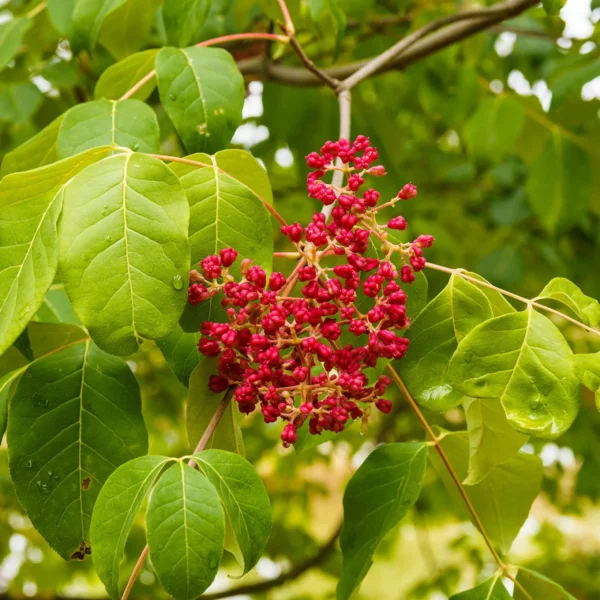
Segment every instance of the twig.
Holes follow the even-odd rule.
[[[339,80],[331,76],[325,71],[317,67],[305,52],[294,35],[289,38],[290,44],[300,59],[307,69],[319,78],[327,85],[333,89],[336,90],[340,84]]]
[[[224,395],[195,449],[194,454],[204,450],[229,404],[235,388],[231,387]],[[127,600],[138,575],[149,552],[149,547],[147,544],[142,551],[131,574],[122,596],[120,600]],[[195,462],[191,458],[188,462],[189,467],[195,467]]]
[[[491,554],[499,569],[505,577],[509,578],[525,595],[528,600],[533,600],[529,594],[515,578],[510,573],[507,567],[501,559],[484,527],[482,522],[471,501],[463,485],[442,447],[441,448],[440,439],[435,433],[424,416],[415,400],[410,393],[404,382],[394,368],[389,364],[386,366],[392,378],[399,388],[426,432],[432,441],[433,445],[455,485],[472,519],[483,538]]]
[[[483,281],[467,274],[461,269],[455,269],[427,262],[426,267],[450,274],[456,275],[472,283],[495,291],[501,294],[536,308],[550,313],[560,317],[593,334],[600,336],[600,330],[596,329],[581,322],[557,310],[539,303],[535,300],[524,297],[504,289],[498,287],[486,281]]]
[[[379,67],[373,74],[393,69],[402,69],[455,43],[482,31],[504,20],[515,16],[537,4],[537,0],[506,0],[490,8],[477,10],[478,17],[460,20],[438,31],[434,31],[429,35],[416,41],[403,50],[397,53],[393,59]],[[304,68],[284,65],[276,63],[270,63],[267,68],[266,76],[271,80],[295,86],[308,86],[323,85],[323,80]],[[330,77],[341,80],[349,78],[375,59],[371,58],[322,70]],[[262,72],[262,58],[258,57],[239,61],[238,66],[243,74],[259,76]]]

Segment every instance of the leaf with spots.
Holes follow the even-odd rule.
[[[57,144],[57,153],[59,158],[66,158],[93,147],[104,145],[115,145],[146,153],[159,152],[159,128],[155,113],[148,105],[138,100],[129,99],[122,101],[96,100],[75,106],[65,113],[58,133]]]
[[[265,549],[271,531],[272,521],[270,502],[264,485],[251,464],[246,460],[237,454],[220,450],[206,450],[194,455],[194,459],[202,472],[215,488],[224,507],[243,558],[243,575],[255,566]]]
[[[243,80],[232,56],[227,51],[217,48],[194,47],[182,49],[168,47],[161,49],[156,59],[158,86],[163,106],[189,152],[212,152],[222,149],[231,139],[235,131],[241,122],[244,97],[244,89]]]
[[[461,343],[451,361],[449,368],[452,385],[467,396],[500,400],[505,410],[508,421],[512,427],[523,433],[552,440],[566,431],[575,419],[579,408],[580,386],[571,363],[572,352],[561,333],[551,321],[531,308],[525,311],[507,314],[482,323],[470,332]]]
[[[160,161],[150,156],[132,153],[110,157],[83,171],[73,180],[64,198],[64,207],[59,226],[60,264],[63,281],[76,313],[99,346],[112,354],[125,355],[135,352],[142,338],[159,338],[168,335],[175,327],[186,301],[185,284],[189,274],[189,249],[187,236],[189,207],[181,186],[174,174]]]
[[[100,489],[112,472],[121,464],[147,452],[148,445],[147,434],[142,416],[139,386],[128,366],[121,360],[105,353],[88,341],[67,348],[56,354],[49,355],[32,363],[21,378],[11,402],[7,431],[11,476],[20,502],[34,525],[50,545],[65,559],[83,559],[89,551],[90,536],[89,532],[92,510]]]
[[[94,565],[111,598],[116,600],[120,599],[119,580],[119,566],[123,557],[125,545],[137,513],[164,468],[172,459],[162,456],[143,456],[132,460],[122,465],[112,473],[100,491],[93,512],[90,529],[90,537],[93,550],[92,554]]]
[[[272,269],[273,233],[270,215],[262,201],[271,198],[270,187],[265,179],[264,169],[253,159],[245,158],[244,167],[231,168],[236,162],[227,150],[214,156],[197,155],[195,159],[211,166],[203,168],[194,168],[180,177],[190,206],[190,220],[189,235],[192,265],[196,266],[201,259],[226,247],[233,247],[240,256],[229,271],[236,277],[240,277],[240,265],[243,258],[248,257],[267,271]],[[221,320],[224,314],[218,296],[196,306],[187,305],[181,321],[184,331],[198,331],[201,322],[207,320]],[[228,167],[227,172],[220,168],[222,164]],[[256,182],[252,183],[252,173],[255,173]],[[177,165],[184,168],[188,165]]]
[[[448,373],[448,364],[460,341],[472,328],[492,317],[492,310],[489,300],[481,291],[479,287],[465,280],[457,274],[452,274],[446,287],[419,313],[407,332],[410,344],[407,354],[397,365],[412,395],[423,406],[436,411],[444,411],[458,405],[463,400],[463,394],[450,384]]]
[[[223,551],[225,536],[225,516],[216,490],[204,475],[179,461],[164,473],[154,489],[150,500],[146,519],[148,544],[152,563],[161,584],[176,600],[192,600],[202,594],[215,578]]]

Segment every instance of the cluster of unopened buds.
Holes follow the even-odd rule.
[[[200,353],[217,359],[217,371],[209,380],[211,391],[222,392],[234,385],[234,399],[243,414],[260,409],[267,424],[281,419],[285,424],[281,437],[285,447],[297,441],[297,430],[307,422],[311,434],[343,431],[350,421],[361,420],[364,429],[374,406],[383,413],[389,413],[393,405],[384,396],[391,379],[381,374],[370,382],[366,371],[386,361],[404,357],[410,341],[402,335],[410,323],[406,313],[407,296],[401,285],[413,283],[416,273],[426,267],[422,249],[432,246],[433,236],[422,235],[412,242],[400,242],[388,230],[406,230],[405,217],[395,216],[383,227],[375,220],[379,210],[416,196],[418,190],[410,183],[404,186],[395,198],[378,206],[379,193],[371,188],[361,192],[366,176],[384,176],[386,170],[380,165],[372,166],[379,154],[364,135],[352,141],[326,142],[320,153],[312,152],[305,159],[312,170],[307,180],[308,194],[328,206],[335,203],[329,223],[323,213],[315,212],[310,223],[304,227],[299,222],[280,228],[295,246],[299,261],[290,276],[275,271],[269,275],[247,257],[233,270],[238,257],[234,249],[226,248],[201,260],[200,269],[191,271],[188,300],[193,306],[220,294],[229,322],[206,322],[201,325]],[[329,173],[341,172],[345,179],[338,186],[322,180]],[[236,280],[231,271],[242,274]]]

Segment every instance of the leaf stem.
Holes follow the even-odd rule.
[[[291,38],[295,35],[295,27],[285,0],[277,0],[280,7],[282,14],[284,18],[285,26],[285,30],[288,36]]]
[[[455,269],[432,263],[427,262],[426,267],[450,274],[456,275],[472,283],[495,291],[501,294],[519,301],[528,305],[555,315],[574,324],[590,333],[600,336],[600,330],[594,328],[585,324],[570,316],[550,307],[544,305],[536,301],[516,294],[498,287],[486,281],[482,281],[465,273],[463,269]]]
[[[516,579],[512,576],[496,550],[491,540],[486,532],[482,522],[473,505],[464,487],[446,454],[442,448],[440,442],[441,438],[437,436],[431,427],[403,381],[395,369],[389,363],[386,366],[392,378],[401,391],[407,401],[427,434],[431,439],[433,445],[457,488],[462,499],[477,528],[482,536],[489,550],[501,573],[512,581],[525,595],[528,600],[533,600],[529,594]]]
[[[32,19],[44,10],[47,6],[47,2],[43,1],[28,11],[25,16],[30,19]]]
[[[210,39],[196,44],[197,47],[205,47],[232,41],[261,39],[266,40],[275,40],[284,43],[289,41],[288,37],[270,33],[243,33],[239,34],[233,34]],[[147,83],[153,79],[156,75],[156,70],[153,69],[124,94],[118,100],[125,100],[132,97],[138,91]]]
[[[230,387],[224,395],[203,434],[196,447],[194,453],[200,452],[204,450],[228,406],[233,394],[235,387]],[[142,551],[131,574],[122,596],[120,600],[126,600],[128,599],[134,584],[144,563],[149,551],[149,547],[147,544]],[[196,464],[191,458],[188,462],[188,466],[195,468]]]

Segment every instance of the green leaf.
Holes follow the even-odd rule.
[[[184,47],[195,41],[199,31],[207,17],[211,4],[211,0],[165,0],[162,10],[164,25],[167,36],[168,44],[178,47]]]
[[[24,330],[19,336],[13,345],[28,361],[32,361],[34,357],[31,348],[31,344],[29,338],[28,331]]]
[[[46,127],[29,140],[12,151],[6,154],[2,162],[0,173],[2,177],[12,173],[31,170],[56,162],[58,158],[56,150],[56,145],[58,134],[64,115],[61,115]]]
[[[472,589],[457,594],[450,597],[450,600],[511,600],[511,597],[503,583],[500,575],[495,575],[495,576]]]
[[[189,152],[212,152],[222,149],[231,139],[235,131],[241,122],[244,97],[243,79],[231,55],[223,49],[198,47],[180,49],[167,47],[160,50],[156,60],[156,66],[159,91],[164,108]]]
[[[122,59],[138,51],[147,43],[154,17],[163,0],[126,0],[123,4],[106,16],[102,25],[98,41],[117,59]]]
[[[528,516],[530,507],[540,490],[542,475],[542,464],[539,457],[520,452],[504,463],[496,466],[481,480],[476,484],[463,486],[480,519],[487,534],[495,545],[503,552],[508,552],[513,542]],[[441,434],[441,446],[460,480],[464,480],[468,473],[469,451],[469,438],[467,432],[457,432]],[[456,486],[436,451],[430,448],[430,459],[447,488],[458,504],[464,508],[464,502],[458,493]]]
[[[600,352],[593,354],[581,354],[572,356],[572,361],[576,375],[582,384],[591,391],[595,393],[595,400],[598,410],[600,410]]]
[[[31,322],[28,326],[27,331],[29,335],[33,356],[35,360],[42,358],[59,350],[75,344],[87,341],[90,339],[86,331],[77,325],[64,323],[45,323]]]
[[[216,359],[204,359],[192,373],[189,382],[189,393],[186,414],[186,426],[188,438],[191,448],[195,447],[201,438],[217,408],[223,396],[223,393],[213,393],[208,386],[210,376],[218,373]],[[231,401],[208,443],[206,448],[213,448],[230,451],[243,456],[245,453],[243,439],[239,423],[240,415],[235,402]]]
[[[215,489],[201,473],[179,462],[164,473],[153,491],[147,513],[147,534],[151,560],[161,585],[177,600],[192,600],[205,591],[216,575],[224,544],[225,530],[224,512]]]
[[[40,322],[53,323],[68,323],[80,325],[81,323],[75,314],[71,303],[66,293],[62,284],[51,286],[44,299],[42,306],[36,315],[35,320]]]
[[[499,95],[493,98],[488,98],[479,103],[478,109],[465,126],[465,140],[471,154],[477,159],[492,162],[498,162],[503,156],[514,152],[517,141],[525,122],[524,110],[519,101],[508,95]]]
[[[14,391],[14,387],[18,380],[18,378],[24,370],[24,368],[20,368],[9,372],[0,377],[0,443],[1,443],[6,429],[8,417],[8,408],[9,402]]]
[[[570,594],[561,586],[541,574],[529,569],[519,568],[517,576],[517,580],[525,589],[531,598],[543,600],[577,600]],[[529,600],[519,587],[515,585],[514,600]]]
[[[60,158],[66,158],[93,147],[105,145],[116,145],[147,153],[159,152],[159,128],[155,113],[149,106],[138,100],[129,99],[122,101],[97,100],[77,105],[65,113],[59,132],[57,142],[57,153]]]
[[[551,108],[553,111],[558,109],[571,95],[580,97],[582,88],[586,83],[600,76],[600,63],[594,56],[592,59],[586,58],[583,64],[572,66],[560,72],[556,77],[551,80],[550,89],[552,93]]]
[[[494,317],[517,311],[507,300],[504,295],[484,285],[479,285],[475,284],[482,293],[487,297],[492,309],[492,312]],[[463,272],[470,277],[482,282],[489,284],[487,280],[478,274],[467,271]]]
[[[89,49],[93,49],[97,43],[101,28],[108,15],[115,11],[124,4],[127,0],[77,0],[74,9],[72,17],[73,21],[73,25],[76,35],[75,40],[77,45],[83,45]]]
[[[372,557],[377,547],[384,537],[399,523],[419,497],[423,484],[427,455],[424,443],[395,443],[382,445],[376,448],[358,469],[347,485],[344,495],[344,521],[340,539],[343,561],[341,574],[337,589],[337,600],[349,599],[366,575],[372,563]]]
[[[24,17],[18,17],[0,24],[0,71],[4,69],[10,62],[18,51],[22,43],[23,37],[26,32],[32,25],[31,19]]]
[[[272,523],[271,507],[268,495],[263,483],[250,463],[237,454],[220,450],[206,450],[194,455],[194,459],[202,472],[217,491],[222,502],[243,557],[244,574],[254,567],[263,553],[270,535]]]
[[[61,272],[65,286],[77,314],[100,347],[114,354],[125,355],[135,352],[143,336],[153,339],[168,335],[174,328],[186,302],[185,284],[189,275],[189,250],[187,236],[189,207],[181,186],[173,173],[160,161],[150,156],[133,153],[110,157],[87,168],[74,178],[66,192],[59,230]]]
[[[509,423],[516,429],[524,433],[548,439],[555,439],[568,429],[576,417],[579,405],[580,387],[570,362],[572,353],[563,336],[550,320],[530,308],[525,311],[497,317],[478,326],[463,340],[451,361],[449,368],[452,385],[469,397],[499,399],[504,407]]]
[[[94,566],[110,597],[114,599],[120,598],[119,587],[119,566],[123,557],[126,542],[136,515],[152,487],[156,482],[165,465],[173,459],[161,456],[143,456],[127,462],[114,471],[107,480],[99,494],[93,511],[90,529],[90,537],[93,550],[92,554]]]
[[[32,83],[26,80],[26,82],[7,84],[0,84],[0,123],[4,122],[12,124],[17,123],[26,123],[33,117],[40,107],[43,101],[44,97],[37,87]]]
[[[581,222],[587,212],[593,189],[593,174],[588,154],[578,145],[562,136],[559,132],[554,131],[544,149],[530,166],[527,184],[527,191],[532,209],[547,230],[552,233],[565,230]]]
[[[475,484],[485,477],[496,465],[501,464],[513,457],[527,441],[528,437],[514,430],[508,422],[501,403],[495,400],[481,400],[468,398],[463,402],[469,435],[470,447],[468,476],[464,483],[469,484]]]
[[[11,345],[39,309],[56,273],[58,262],[58,249],[56,223],[61,210],[63,191],[75,174],[83,168],[106,155],[111,150],[104,148],[98,148],[78,156],[31,171],[7,175],[0,183],[0,354]]]
[[[146,453],[148,447],[147,434],[142,416],[139,386],[128,366],[122,361],[104,353],[88,341],[68,348],[32,363],[21,379],[11,402],[7,432],[11,475],[20,502],[34,525],[50,545],[65,559],[83,559],[89,552],[89,528],[92,510],[100,489],[108,477],[120,464]]]
[[[554,16],[558,15],[560,11],[565,4],[567,0],[542,0],[542,5],[544,9],[549,16]]]
[[[59,33],[69,36],[73,33],[73,12],[77,0],[47,0],[47,9],[50,20]]]
[[[136,84],[154,70],[155,59],[159,49],[151,49],[133,54],[111,66],[102,73],[95,87],[94,96],[96,100],[103,98],[118,100]],[[146,100],[152,93],[156,86],[156,78],[154,76],[131,97],[142,101]]]
[[[561,303],[568,308],[576,315],[587,325],[594,327],[600,327],[600,303],[595,299],[585,295],[576,285],[567,279],[563,278],[554,278],[546,285],[536,300],[554,300]]]
[[[235,156],[221,152],[214,156],[198,155],[199,161],[209,164],[213,168],[198,168],[181,177],[181,182],[185,190],[190,206],[190,220],[189,235],[191,251],[191,265],[197,265],[201,259],[226,247],[232,247],[238,251],[240,257],[230,270],[234,277],[240,277],[241,258],[252,257],[253,261],[267,271],[271,271],[273,251],[273,233],[270,215],[255,190],[259,189],[263,193],[270,189],[264,179],[264,170],[253,160],[246,159],[244,166],[237,169],[234,176],[220,169],[220,155],[225,154],[225,164],[230,167],[235,162]],[[218,296],[196,306],[186,305],[181,324],[184,331],[198,331],[200,323],[207,320],[219,320],[218,315],[224,315]],[[253,171],[256,175],[256,181],[251,187],[247,184]]]
[[[444,411],[458,405],[464,396],[450,385],[447,372],[448,364],[457,347],[459,341],[476,325],[492,317],[491,305],[478,286],[470,283],[456,274],[452,274],[447,285],[418,315],[409,328],[407,336],[410,340],[410,345],[405,358],[397,363],[405,382],[414,398],[423,406],[436,411]]]
[[[157,340],[157,344],[164,356],[170,368],[184,386],[188,386],[192,372],[203,359],[203,355],[199,352],[197,344],[201,336],[199,332],[195,333],[185,333],[180,326],[178,326],[167,336]]]

